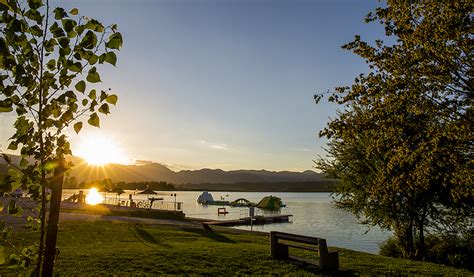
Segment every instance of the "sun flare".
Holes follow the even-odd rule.
[[[85,136],[80,140],[82,141],[78,146],[77,150],[74,151],[76,155],[85,159],[87,163],[93,165],[97,166],[101,166],[110,163],[128,164],[129,161],[124,154],[121,148],[116,145],[113,140],[110,139],[101,135],[91,135]]]
[[[90,205],[95,205],[100,203],[104,200],[103,196],[101,196],[96,188],[91,188],[88,193],[86,197],[86,203]]]

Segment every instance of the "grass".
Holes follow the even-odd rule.
[[[121,222],[63,222],[60,226],[58,246],[61,251],[55,269],[56,273],[62,275],[112,275],[175,274],[186,275],[191,274],[204,275],[261,275],[265,274],[288,275],[318,275],[319,271],[304,268],[282,261],[275,260],[270,257],[269,241],[268,236],[219,227],[217,232],[208,232],[200,228],[129,224]],[[338,248],[340,257],[341,273],[345,275],[443,275],[472,276],[472,272],[429,263],[409,261],[364,253]],[[0,268],[0,275],[7,273],[15,273],[6,268]],[[311,254],[308,250],[297,254],[308,256]],[[31,236],[24,235],[28,241]]]

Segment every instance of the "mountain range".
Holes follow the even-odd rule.
[[[226,171],[219,169],[207,169],[174,171],[161,164],[155,163],[151,163],[140,165],[132,165],[110,164],[100,167],[92,166],[85,163],[76,164],[71,172],[70,176],[75,176],[78,182],[84,181],[99,180],[106,178],[110,178],[114,181],[134,182],[139,181],[163,181],[175,184],[186,184],[217,183],[221,184],[242,183],[262,183],[285,182],[308,182],[321,181],[323,176],[313,171],[296,172],[284,171],[250,170],[238,170]]]
[[[178,184],[221,184],[244,183],[267,183],[318,182],[325,181],[322,175],[310,170],[302,172],[280,171],[256,170],[236,170],[226,171],[219,169],[207,169],[174,171],[161,164],[152,162],[139,165],[108,164],[103,166],[94,166],[88,164],[78,157],[72,157],[71,160],[75,165],[70,172],[70,177],[75,177],[78,183],[83,182],[87,182],[109,178],[116,182],[121,182],[164,181],[169,183]],[[13,162],[19,162],[19,156],[11,156]],[[0,166],[5,167],[4,159],[0,159]],[[1,172],[5,172],[4,168]]]

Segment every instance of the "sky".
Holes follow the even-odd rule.
[[[61,6],[68,10],[76,6],[81,15],[95,18],[107,25],[116,23],[124,39],[123,47],[118,54],[117,66],[104,66],[99,68],[103,89],[110,88],[119,96],[119,101],[108,116],[101,118],[101,128],[86,127],[79,135],[69,132],[73,152],[79,150],[84,141],[98,134],[111,140],[127,159],[159,162],[176,169],[220,168],[225,170],[244,169],[288,170],[295,171],[313,170],[313,160],[325,154],[324,148],[327,141],[318,137],[318,133],[335,114],[338,107],[333,104],[323,103],[315,105],[313,94],[330,90],[337,86],[350,85],[358,74],[369,71],[367,65],[360,57],[340,48],[358,33],[367,42],[383,37],[382,25],[364,23],[364,16],[381,4],[377,1],[361,1],[245,0],[82,0],[78,1],[53,1],[53,6]],[[14,114],[0,114],[0,143],[3,152],[13,131],[12,125]]]

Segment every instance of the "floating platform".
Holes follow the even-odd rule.
[[[256,216],[251,219],[250,217],[240,218],[242,219],[227,220],[209,221],[201,222],[206,225],[219,226],[232,226],[249,225],[253,224],[254,225],[259,225],[275,223],[289,222],[289,217],[293,215],[273,215],[269,216]]]

